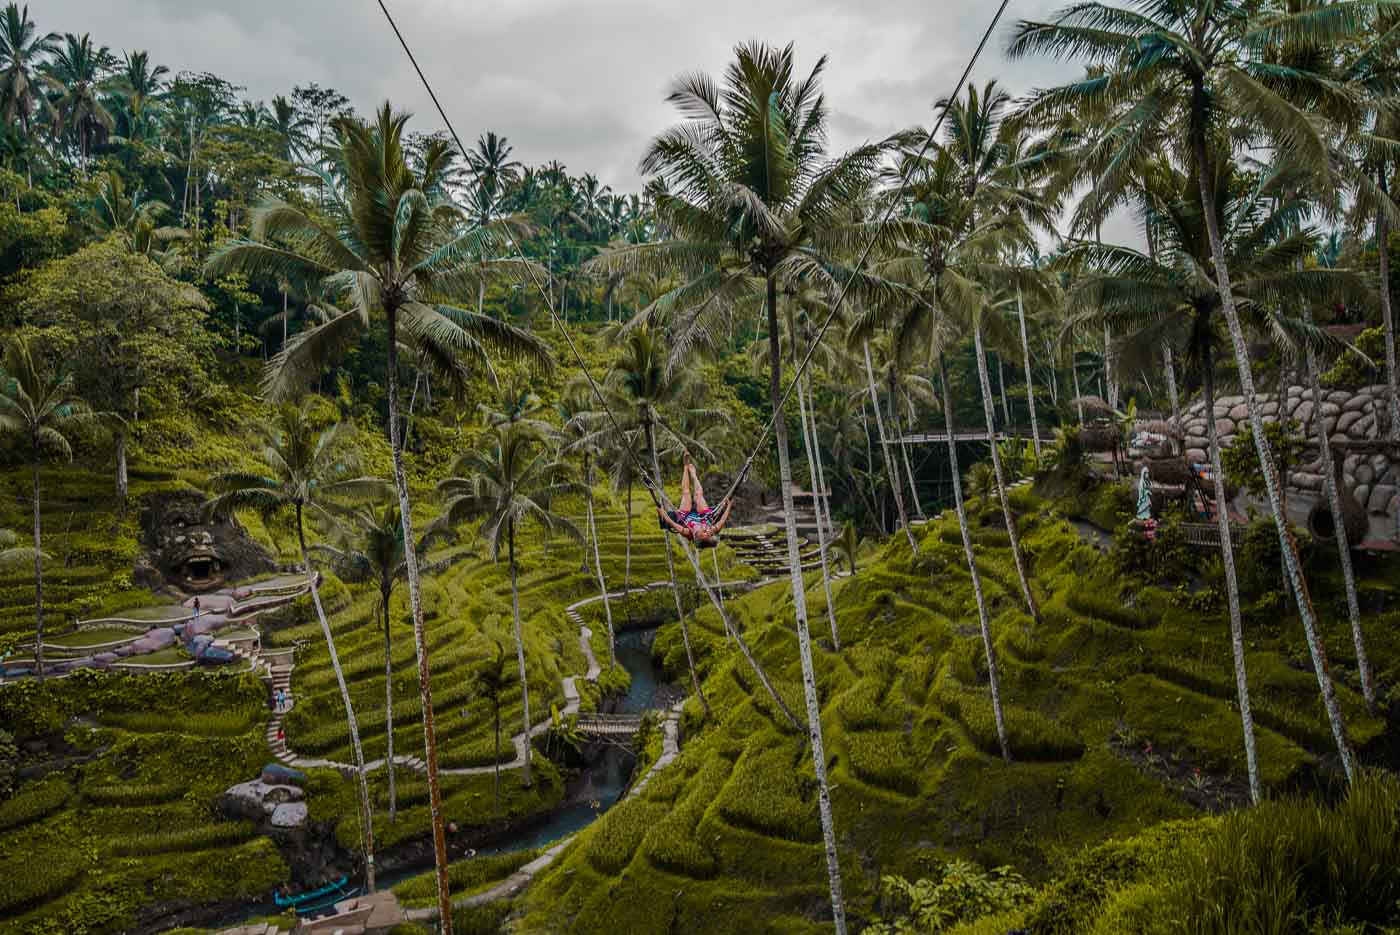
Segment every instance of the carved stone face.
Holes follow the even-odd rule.
[[[192,493],[148,497],[142,513],[142,526],[150,553],[149,560],[162,577],[162,582],[189,593],[200,593],[214,590],[233,580],[276,569],[274,561],[232,518],[205,519],[202,496]]]

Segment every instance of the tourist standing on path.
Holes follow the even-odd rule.
[[[193,609],[193,619],[197,621],[201,612],[201,603],[200,599],[197,595],[194,599],[192,607]]]

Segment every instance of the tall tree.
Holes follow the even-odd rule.
[[[1270,60],[1277,43],[1299,40],[1318,48],[1365,42],[1374,3],[1350,0],[1257,17],[1246,0],[1176,2],[1155,0],[1136,10],[1093,2],[1066,8],[1052,23],[1020,22],[1008,49],[1013,58],[1035,53],[1084,58],[1108,68],[1103,78],[1075,82],[1039,93],[1031,107],[1061,113],[1079,104],[1133,96],[1139,102],[1101,133],[1124,157],[1114,162],[1126,168],[1129,154],[1143,144],[1170,137],[1186,155],[1199,189],[1211,254],[1212,269],[1277,533],[1286,577],[1300,615],[1331,729],[1348,781],[1355,775],[1354,758],[1294,538],[1283,508],[1279,476],[1265,432],[1243,327],[1236,302],[1214,184],[1221,157],[1229,161],[1232,126],[1243,124],[1252,138],[1273,147],[1278,158],[1307,173],[1314,184],[1326,190],[1334,188],[1325,128],[1295,102],[1302,98],[1331,101],[1337,98],[1329,76],[1300,63],[1281,70]]]
[[[552,511],[552,502],[563,496],[581,494],[582,486],[572,480],[567,464],[556,457],[547,438],[535,424],[506,422],[496,426],[495,438],[487,450],[466,452],[457,458],[449,477],[440,482],[437,489],[444,500],[443,511],[435,526],[447,529],[474,518],[482,521],[478,532],[498,562],[503,543],[506,547],[511,588],[513,631],[523,703],[525,743],[524,783],[531,785],[530,702],[517,577],[516,531],[529,522],[538,525],[545,534],[563,533],[580,542],[584,536],[571,521]]]
[[[406,572],[417,654],[441,924],[450,933],[451,907],[428,658],[411,505],[399,424],[399,378],[400,329],[454,373],[460,356],[484,357],[490,347],[547,367],[551,360],[545,347],[529,333],[447,303],[474,288],[469,251],[476,232],[463,232],[461,215],[442,195],[441,175],[448,166],[449,147],[440,140],[427,145],[421,170],[412,170],[405,157],[403,130],[408,115],[395,114],[386,102],[370,126],[346,116],[335,123],[340,145],[338,160],[345,168],[345,191],[331,189],[330,222],[275,199],[253,213],[254,239],[240,239],[222,247],[210,260],[209,271],[215,275],[243,270],[252,276],[285,277],[327,289],[349,300],[352,309],[296,336],[273,361],[266,386],[274,396],[301,389],[381,315],[385,325],[389,440],[405,538]],[[269,234],[288,246],[266,242]]]
[[[321,600],[316,572],[312,568],[304,531],[309,516],[333,520],[326,507],[326,499],[344,495],[361,495],[383,490],[383,482],[374,478],[348,476],[352,460],[345,444],[353,425],[337,422],[324,429],[318,427],[312,402],[299,406],[288,404],[279,407],[274,423],[263,430],[265,445],[263,456],[268,473],[226,472],[213,476],[208,483],[214,494],[207,507],[215,515],[226,515],[239,508],[255,509],[267,515],[288,510],[293,513],[301,562],[344,707],[357,772],[361,813],[362,846],[365,853],[366,884],[371,893],[375,887],[374,850],[371,802],[357,720],[330,626]]]
[[[32,479],[33,539],[32,555],[35,573],[35,612],[36,616],[35,669],[38,679],[44,676],[43,649],[44,633],[41,466],[43,458],[56,455],[71,461],[72,448],[63,430],[74,421],[90,417],[90,410],[75,393],[71,375],[56,372],[46,364],[30,341],[22,336],[12,336],[6,343],[0,392],[0,430],[20,436],[29,460]]]
[[[475,695],[488,703],[491,707],[493,722],[494,748],[493,771],[494,775],[493,790],[494,809],[498,814],[500,810],[500,757],[501,735],[501,710],[504,697],[513,679],[509,664],[510,660],[504,647],[497,641],[494,654],[488,657],[471,678]]]
[[[61,38],[57,32],[39,34],[36,24],[29,18],[27,4],[21,8],[17,3],[9,2],[0,16],[0,103],[6,121],[18,121],[23,135],[27,141],[32,140],[33,119],[36,108],[53,112],[48,99],[41,89],[40,67],[57,52]]]
[[[771,365],[769,381],[794,608],[833,915],[838,934],[847,929],[810,637],[807,606],[795,520],[788,432],[782,413],[779,294],[805,286],[835,293],[848,283],[856,298],[890,298],[901,290],[865,271],[848,268],[837,259],[841,252],[876,231],[873,223],[848,222],[846,212],[853,198],[868,187],[889,142],[871,143],[828,160],[825,145],[827,110],[820,88],[823,58],[804,79],[795,73],[793,46],[777,49],[756,42],[738,47],[721,86],[703,74],[678,79],[668,98],[687,121],[662,133],[651,145],[640,166],[645,175],[661,175],[670,191],[656,196],[656,214],[671,236],[652,243],[620,247],[606,254],[605,270],[673,272],[685,281],[652,304],[648,314],[663,321],[675,316],[671,333],[673,362],[686,362],[712,338],[739,301],[761,302],[767,323]]]
[[[86,171],[91,148],[115,128],[115,119],[102,101],[102,95],[110,86],[110,74],[115,60],[107,46],[95,46],[89,34],[82,35],[66,34],[62,45],[53,52],[51,61],[45,69],[44,78],[56,91],[56,99],[53,103],[59,126],[72,134],[77,146],[81,167]]]

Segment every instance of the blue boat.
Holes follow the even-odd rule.
[[[300,915],[307,915],[321,912],[332,907],[336,902],[356,896],[360,891],[359,885],[349,886],[347,876],[342,876],[339,880],[312,891],[291,896],[284,896],[279,892],[274,892],[274,902],[280,909],[292,908]]]

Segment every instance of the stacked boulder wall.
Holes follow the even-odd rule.
[[[1386,386],[1376,385],[1353,390],[1324,390],[1316,400],[1310,388],[1291,386],[1282,396],[1261,394],[1257,397],[1266,424],[1285,419],[1298,423],[1298,431],[1311,443],[1317,439],[1318,419],[1333,443],[1341,447],[1333,452],[1341,472],[1339,489],[1353,496],[1362,513],[1395,515],[1400,504],[1400,450],[1345,451],[1344,447],[1352,444],[1384,441],[1389,428],[1386,412]],[[1232,446],[1238,433],[1248,425],[1248,411],[1242,396],[1220,397],[1210,417],[1215,420],[1222,447]],[[1203,463],[1207,461],[1207,416],[1199,400],[1182,414],[1187,462]],[[1316,444],[1312,444],[1303,463],[1290,473],[1288,483],[1296,489],[1321,494],[1323,487],[1321,455]],[[1356,522],[1348,517],[1349,531]]]

